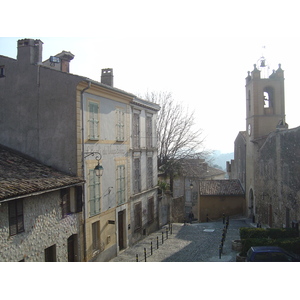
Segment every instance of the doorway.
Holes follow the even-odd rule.
[[[68,262],[74,262],[78,261],[77,258],[77,246],[76,248],[77,240],[77,234],[74,234],[70,236],[67,241],[68,249]]]
[[[125,248],[125,244],[124,235],[125,232],[124,227],[125,222],[124,219],[125,215],[125,211],[123,210],[118,212],[118,237],[119,251]]]

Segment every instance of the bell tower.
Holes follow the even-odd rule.
[[[254,70],[250,73],[249,71],[246,80],[246,128],[248,137],[253,141],[264,137],[278,128],[282,127],[286,128],[287,126],[285,122],[285,110],[284,87],[284,74],[280,64],[277,70],[273,70],[272,74],[266,78],[263,77],[267,74],[267,64],[263,56],[260,61],[260,66],[258,69],[255,63]]]
[[[262,57],[258,63],[259,67],[255,64],[252,72],[248,72],[248,76],[246,78],[246,182],[245,186],[246,200],[248,211],[247,215],[255,220],[256,204],[256,198],[260,195],[256,195],[255,184],[255,173],[257,170],[259,164],[258,159],[258,151],[270,133],[275,131],[280,128],[287,128],[288,125],[285,122],[285,109],[284,86],[284,74],[280,64],[277,70],[273,70],[272,74],[269,76],[268,66],[264,57]]]

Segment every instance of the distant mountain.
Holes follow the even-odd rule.
[[[207,159],[210,166],[221,169],[225,171],[226,171],[226,162],[231,160],[234,159],[234,153],[222,153],[218,150],[216,150],[212,152],[212,153]]]

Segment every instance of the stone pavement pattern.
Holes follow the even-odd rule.
[[[214,222],[189,224],[175,223],[172,224],[172,234],[168,233],[168,239],[166,239],[166,229],[170,226],[165,226],[160,230],[151,234],[133,246],[121,252],[118,256],[111,260],[111,262],[136,262],[136,254],[138,254],[138,262],[145,262],[144,253],[144,248],[146,248],[146,261],[149,262],[235,262],[237,252],[232,249],[232,240],[239,239],[239,227],[249,227],[250,223],[248,219],[230,219],[222,254],[220,260],[219,253],[219,247],[221,242],[224,225],[222,220]],[[164,234],[164,242],[162,245],[162,231]],[[153,253],[151,256],[151,242],[152,241]],[[157,236],[159,241],[159,247],[157,250]]]

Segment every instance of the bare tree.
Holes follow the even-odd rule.
[[[172,192],[173,175],[180,171],[180,163],[183,159],[202,158],[205,156],[204,145],[203,130],[195,128],[195,121],[194,112],[191,112],[181,104],[175,102],[170,92],[152,92],[145,95],[146,100],[154,102],[160,105],[161,108],[158,114],[157,127],[158,149],[158,166],[160,170],[164,172],[166,176],[170,176],[170,188]]]

